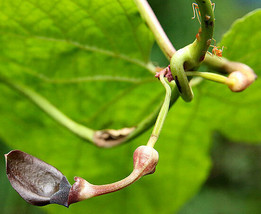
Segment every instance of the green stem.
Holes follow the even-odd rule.
[[[189,61],[191,57],[190,58],[190,54],[188,46],[187,46],[183,48],[179,50],[178,50],[172,58],[170,62],[170,66],[172,74],[177,86],[179,92],[184,101],[189,102],[193,99],[194,96],[186,74],[185,73],[185,62]]]
[[[26,97],[30,100],[37,106],[45,112],[49,116],[59,123],[64,126],[72,132],[83,139],[89,141],[97,146],[101,146],[94,142],[93,136],[95,132],[98,132],[93,130],[76,123],[62,113],[44,98],[35,92],[28,88],[19,84],[8,81],[5,77],[0,76],[0,82],[5,84],[12,89],[17,91]],[[128,142],[137,137],[152,127],[155,122],[163,104],[162,103],[157,107],[156,107],[152,114],[151,114],[141,121],[132,132],[129,133],[121,142],[111,146],[107,146],[107,148],[110,147]],[[170,83],[172,90],[170,101],[169,108],[176,102],[179,97],[179,93],[176,86],[173,81]],[[194,84],[192,80],[191,85],[196,85],[201,82],[197,80]]]
[[[157,106],[153,112],[153,113],[148,116],[138,124],[133,132],[128,135],[122,143],[126,143],[135,138],[149,129],[150,129],[157,119],[159,113],[163,104],[162,102],[159,106]],[[170,103],[169,108],[170,108],[175,104],[179,97],[179,92],[177,87],[174,82],[173,80],[170,84],[172,89],[171,94]],[[200,84],[202,79],[199,76],[198,78],[193,78],[190,82],[190,87]]]
[[[147,1],[145,0],[134,0],[140,12],[140,13],[145,20],[149,27],[153,33],[155,37],[157,43],[168,60],[170,60],[173,55],[176,51],[161,26],[158,20]]]
[[[209,0],[196,0],[197,3],[200,11],[201,17],[201,27],[200,27],[198,35],[196,39],[190,46],[191,55],[192,59],[190,63],[189,61],[187,67],[193,67],[198,66],[201,61],[205,58],[205,55],[211,43],[213,35],[215,18],[214,19],[214,14],[212,2]]]
[[[185,71],[190,70],[196,67],[198,67],[204,58],[207,51],[211,42],[213,33],[214,25],[214,16],[213,11],[212,4],[210,0],[197,0],[197,1],[201,16],[201,26],[197,37],[195,41],[191,44],[179,50],[175,53],[171,59],[170,64],[171,71],[175,81],[178,87],[180,95],[184,100],[188,102],[193,99],[193,93],[188,81]]]
[[[93,143],[93,138],[94,130],[93,130],[75,122],[69,118],[61,112],[47,100],[43,97],[29,88],[20,84],[9,80],[2,76],[0,76],[0,82],[4,83],[4,84],[12,89],[13,89],[20,93],[26,97],[49,116],[53,119],[60,124],[65,127],[76,135],[83,139]]]
[[[192,72],[187,71],[186,74],[188,76],[196,76],[201,77],[205,79],[211,80],[212,81],[221,83],[226,84],[228,79],[226,76],[221,75],[214,73],[207,72],[203,72],[191,71]]]
[[[129,141],[135,138],[149,129],[150,129],[157,119],[158,115],[161,110],[162,106],[164,102],[162,103],[160,103],[151,114],[144,119],[138,124],[133,132],[127,136],[127,137],[122,143],[130,142]],[[171,85],[172,89],[171,95],[169,108],[177,101],[179,97],[179,93],[175,84],[173,86],[173,84]],[[173,81],[172,83],[174,83]]]
[[[169,85],[166,81],[163,74],[160,75],[160,80],[164,87],[165,87],[166,91],[166,93],[164,101],[160,111],[157,119],[153,130],[150,138],[147,144],[147,146],[155,147],[154,146],[159,136],[163,126],[165,120],[170,106],[171,90],[170,86]]]

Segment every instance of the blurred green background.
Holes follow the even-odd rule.
[[[206,183],[198,194],[192,199],[180,210],[180,214],[204,213],[209,214],[228,214],[232,213],[243,214],[247,213],[256,214],[261,213],[261,185],[260,181],[261,175],[261,147],[243,144],[239,142],[231,142],[223,136],[218,133],[214,133],[213,138],[214,143],[212,149],[213,168],[209,177]],[[191,5],[193,1],[153,0],[149,1],[159,20],[176,49],[178,49],[192,42],[198,30],[199,25],[197,20],[191,20],[193,14]],[[236,19],[241,17],[254,9],[261,7],[261,0],[233,0],[229,1],[223,0],[218,0],[216,4],[215,12],[216,16],[216,24],[214,37],[218,42]],[[5,214],[26,213],[44,213],[41,209],[32,206],[24,202],[11,187],[4,173],[0,173],[0,195],[1,213]],[[161,65],[165,65],[168,63],[156,45],[153,48],[151,59]],[[10,148],[6,147],[3,141],[0,138],[0,152],[2,157],[4,153],[10,152]],[[4,157],[0,158],[0,171],[4,172]]]

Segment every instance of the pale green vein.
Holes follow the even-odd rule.
[[[125,77],[118,76],[100,75],[96,75],[98,76],[81,77],[77,78],[65,79],[50,79],[43,76],[40,78],[49,83],[58,84],[66,84],[81,83],[95,81],[102,81],[121,82],[126,82],[138,84],[143,83],[155,81],[155,79],[151,78],[142,79]]]
[[[65,43],[70,44],[76,47],[87,51],[94,52],[109,56],[114,58],[118,58],[120,59],[136,65],[145,69],[149,71],[154,74],[155,74],[156,70],[155,66],[150,62],[146,63],[140,60],[123,54],[117,53],[112,51],[99,48],[94,46],[84,45],[79,43],[75,41],[59,39],[52,38],[40,36],[36,36],[35,38],[50,41],[61,42]]]
[[[50,78],[43,74],[32,70],[32,69],[26,67],[20,63],[14,60],[7,57],[0,56],[0,58],[4,59],[20,67],[21,68],[20,72],[22,72],[47,83],[56,84],[73,84],[96,81],[94,82],[101,81],[120,82],[124,82],[136,84],[140,84],[155,81],[156,79],[152,77],[150,78],[136,78],[121,76],[104,75],[84,76],[75,78],[65,79],[60,78],[58,79],[54,79]]]
[[[33,38],[41,40],[53,42],[57,42],[69,44],[73,46],[83,50],[97,53],[108,56],[113,58],[117,58],[130,63],[133,64],[134,64],[142,68],[147,70],[153,74],[157,73],[156,72],[156,67],[152,64],[154,63],[150,62],[146,63],[138,59],[122,54],[116,53],[112,51],[99,48],[94,46],[84,45],[79,43],[75,41],[68,40],[62,39],[53,38],[42,36],[33,36],[27,37],[23,35],[11,33],[8,32],[7,34],[14,36],[16,36],[22,38]]]
[[[5,35],[10,34],[8,35],[13,35],[22,38],[35,38],[41,40],[55,42],[60,42],[72,45],[80,49],[87,51],[98,53],[100,54],[109,56],[113,58],[117,58],[128,62],[136,65],[145,69],[154,74],[156,70],[155,66],[150,62],[147,63],[141,60],[129,56],[121,53],[117,53],[113,51],[108,50],[99,48],[99,47],[87,45],[88,44],[82,44],[76,41],[73,41],[68,39],[64,39],[54,38],[38,35],[32,35],[32,32],[27,28],[18,20],[17,20],[5,13],[1,12],[4,15],[9,19],[12,20],[26,31],[30,36],[27,36],[15,33],[5,32]],[[55,27],[58,27],[57,23]]]

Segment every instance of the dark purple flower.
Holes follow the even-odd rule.
[[[68,197],[71,186],[65,176],[58,170],[54,167],[46,163],[39,159],[21,151],[17,150],[14,150],[5,155],[6,161],[6,172],[9,180],[13,188],[19,193],[22,198],[33,205],[42,206],[49,204],[59,204],[68,207]]]

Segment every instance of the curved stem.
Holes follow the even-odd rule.
[[[133,170],[131,174],[125,178],[121,180],[110,184],[100,185],[93,185],[94,193],[95,191],[95,196],[97,196],[114,192],[122,189],[130,185],[141,178],[142,176],[142,175],[141,171],[137,170]]]
[[[185,71],[190,70],[200,65],[201,61],[203,60],[211,42],[213,33],[214,25],[214,16],[213,11],[212,4],[210,0],[197,0],[197,1],[201,16],[201,26],[197,37],[195,41],[191,44],[177,51],[171,59],[170,66],[172,74],[177,85],[181,96],[184,100],[188,102],[193,99],[193,93],[188,81]]]
[[[158,152],[154,149],[150,147],[146,146],[139,146],[135,151],[133,155],[133,165],[134,163],[133,169],[130,175],[123,179],[119,181],[110,184],[100,185],[94,185],[88,182],[84,179],[79,177],[75,177],[74,180],[76,181],[72,186],[69,193],[68,201],[68,205],[90,198],[101,195],[106,194],[120,190],[128,186],[136,181],[145,175],[152,174],[155,172],[155,168],[158,162],[159,157]]]
[[[152,114],[151,114],[141,121],[136,127],[134,131],[130,133],[122,143],[126,143],[135,138],[152,127],[152,126],[155,122],[157,118],[163,104],[162,102],[158,107],[156,107]],[[175,84],[173,80],[170,84],[172,89],[171,92],[170,102],[169,107],[170,108],[175,104],[179,97],[179,93],[178,88]],[[189,83],[191,87],[199,84],[200,82],[201,84],[201,78],[199,77],[198,79],[194,78],[189,82]]]
[[[168,38],[160,24],[158,20],[147,1],[145,0],[134,0],[142,16],[145,20],[149,27],[153,33],[155,37],[157,43],[168,60],[170,60],[176,50],[175,49]]]
[[[164,101],[158,116],[153,130],[150,138],[147,144],[147,146],[155,147],[154,146],[158,138],[163,126],[165,120],[170,106],[171,90],[170,86],[169,85],[166,81],[163,74],[160,75],[160,80],[164,87],[165,87],[166,93]]]
[[[27,87],[9,80],[2,76],[0,76],[0,82],[1,82],[25,96],[30,100],[38,107],[54,120],[60,124],[65,127],[76,135],[83,139],[93,143],[93,138],[94,130],[93,130],[75,122],[61,112],[47,100],[43,97],[29,88]]]
[[[179,92],[184,101],[189,102],[193,99],[194,96],[187,77],[185,73],[185,63],[191,59],[189,46],[187,46],[183,48],[179,50],[178,50],[172,58],[170,63],[170,67],[172,75],[175,81]]]
[[[49,116],[57,122],[79,137],[90,142],[95,145],[101,147],[106,147],[106,148],[115,146],[127,142],[143,133],[151,127],[154,123],[157,118],[159,112],[162,104],[150,115],[143,120],[134,128],[125,129],[117,130],[110,130],[114,133],[116,132],[123,136],[119,139],[116,139],[117,143],[116,144],[113,140],[112,143],[105,142],[106,145],[101,144],[101,145],[94,140],[95,133],[102,131],[100,130],[93,130],[89,128],[77,123],[71,119],[61,112],[47,100],[43,97],[29,88],[20,84],[10,81],[6,78],[0,75],[0,82],[4,83],[7,86],[23,95],[29,99],[33,103],[42,110]],[[178,92],[173,84],[173,92],[170,101],[170,106],[175,103],[179,96]]]
[[[149,129],[155,122],[163,104],[162,103],[157,107],[155,109],[152,114],[151,114],[144,119],[134,128],[125,128],[118,130],[111,130],[114,132],[119,132],[123,137],[116,143],[106,144],[109,142],[105,142],[106,146],[98,144],[94,139],[94,134],[103,130],[93,130],[77,123],[72,120],[65,115],[61,112],[42,96],[28,88],[19,84],[9,81],[4,77],[0,75],[0,81],[12,89],[13,89],[25,96],[48,115],[56,121],[81,138],[90,142],[96,146],[101,147],[107,147],[105,148],[116,146],[121,144],[126,143],[137,137]],[[173,81],[170,83],[172,90],[170,101],[169,108],[176,102],[179,97],[179,93],[177,88]],[[198,80],[194,85],[199,84]],[[121,134],[122,130],[124,132]]]
[[[94,185],[88,182],[84,179],[80,177],[75,177],[74,180],[76,181],[71,188],[69,194],[68,205],[84,200],[101,195],[106,194],[120,190],[130,185],[139,179],[143,176],[142,171],[142,169],[137,169],[139,170],[134,169],[130,175],[123,179],[119,181],[110,184],[100,185]]]

